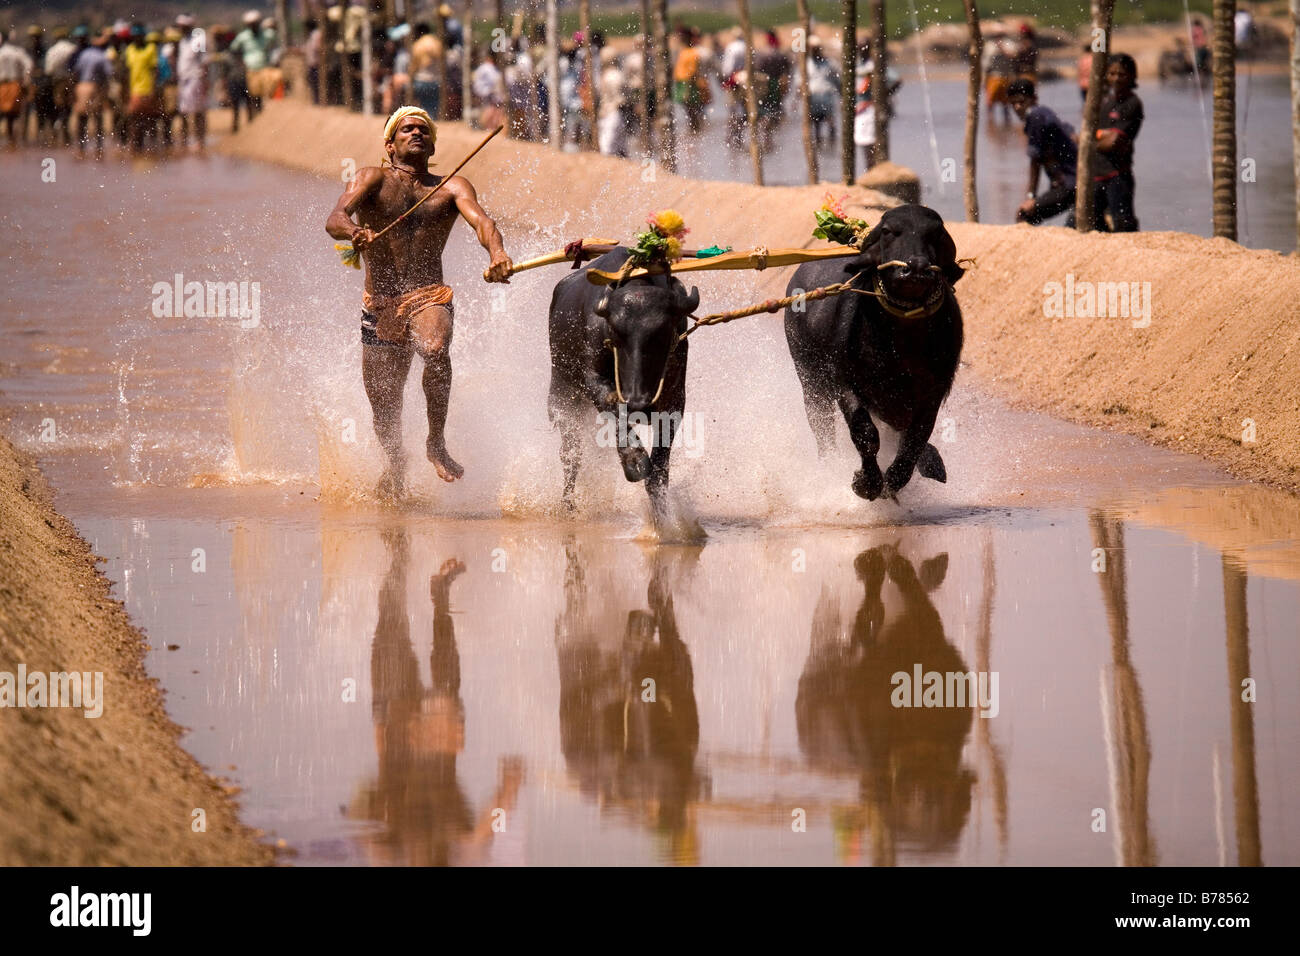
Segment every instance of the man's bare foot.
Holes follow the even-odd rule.
[[[399,499],[403,496],[405,490],[404,481],[404,467],[391,465],[381,474],[375,493],[378,498],[391,501]]]
[[[429,461],[433,463],[440,478],[448,483],[463,477],[464,469],[447,452],[445,446],[436,443],[431,438],[426,445],[427,456]]]

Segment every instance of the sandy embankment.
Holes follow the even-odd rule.
[[[978,382],[1014,403],[1044,410],[1075,421],[1119,429],[1159,444],[1211,458],[1239,476],[1300,489],[1300,258],[1174,232],[1084,236],[1062,228],[952,224],[960,255],[976,258],[977,266],[957,286],[968,329],[964,358]],[[828,188],[843,193],[845,186],[767,187],[685,179],[658,171],[650,182],[639,163],[589,154],[566,154],[498,137],[467,169],[489,211],[501,219],[511,254],[523,259],[580,236],[605,236],[637,230],[646,211],[671,205],[682,212],[700,244],[811,246],[812,212]],[[264,116],[217,147],[226,153],[300,168],[340,181],[344,162],[375,164],[380,158],[382,120],[290,102],[272,102]],[[1069,275],[1077,289],[1088,283],[1150,283],[1150,324],[1136,329],[1133,318],[1050,318],[1045,315],[1046,285],[1066,282]],[[439,125],[439,156],[453,164],[483,135],[454,122]],[[756,274],[753,301],[783,293],[790,269]],[[855,187],[850,204],[872,221],[894,200]],[[702,309],[715,312],[746,303],[708,300]],[[1255,442],[1243,441],[1247,418],[1254,424]],[[323,228],[314,218],[302,224],[310,235]]]
[[[103,673],[102,716],[86,717],[83,709],[47,707],[0,710],[0,865],[245,865],[273,863],[273,850],[256,842],[256,834],[238,822],[236,807],[227,792],[178,744],[180,729],[167,718],[160,692],[143,665],[144,636],[132,626],[84,541],[50,505],[48,488],[36,467],[0,438],[0,670],[8,674],[62,671]],[[206,812],[206,833],[191,830],[196,807]]]

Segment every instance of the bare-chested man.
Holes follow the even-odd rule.
[[[463,469],[446,451],[444,432],[452,374],[449,352],[453,328],[452,289],[444,283],[441,255],[457,215],[463,216],[491,257],[487,280],[507,283],[512,265],[494,221],[480,207],[474,187],[463,176],[454,176],[436,194],[377,240],[374,235],[404,214],[443,179],[426,168],[435,151],[436,128],[425,110],[404,106],[393,114],[385,128],[385,146],[390,166],[361,168],[327,220],[326,230],[334,239],[349,240],[363,255],[366,271],[361,328],[364,384],[372,409],[375,432],[389,462],[377,489],[384,498],[400,495],[404,489],[405,457],[401,440],[401,413],[404,387],[415,351],[425,360],[422,382],[430,430],[425,452],[441,478],[450,483],[463,475]]]

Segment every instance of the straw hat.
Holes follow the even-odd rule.
[[[246,25],[251,26],[259,24],[262,18],[262,16],[260,12],[256,10],[249,10],[242,16],[242,22]]]

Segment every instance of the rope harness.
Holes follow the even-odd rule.
[[[680,343],[700,327],[724,324],[740,318],[766,313],[775,313],[796,302],[829,298],[849,292],[875,297],[884,310],[895,317],[909,320],[930,317],[944,307],[953,287],[945,278],[921,304],[907,302],[890,296],[883,286],[881,274],[885,269],[897,266],[908,267],[902,260],[891,260],[876,267],[873,290],[855,288],[853,284],[869,270],[861,270],[845,282],[835,283],[791,296],[768,300],[748,307],[701,316],[687,315],[695,323],[675,338],[667,356],[651,406],[657,403],[663,389],[668,369],[668,361]],[[611,339],[604,339],[604,345],[613,351],[615,391],[619,403],[626,404],[621,391],[618,350]],[[766,269],[767,247],[759,247],[753,252],[756,270]],[[633,267],[629,259],[620,270],[619,276],[608,287],[613,292]],[[929,271],[941,273],[941,266],[931,265]],[[973,259],[959,259],[958,264],[968,262],[974,265]]]

